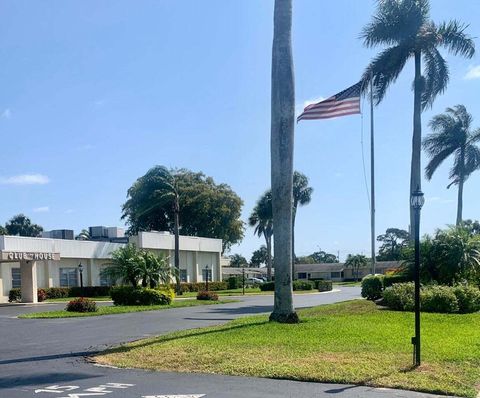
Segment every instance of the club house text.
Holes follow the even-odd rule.
[[[8,252],[7,256],[9,260],[54,260],[55,258],[54,253],[32,252]]]

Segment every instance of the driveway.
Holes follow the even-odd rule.
[[[125,397],[161,397],[168,395],[204,396],[208,398],[221,397],[368,397],[419,397],[428,395],[401,391],[315,383],[304,383],[256,378],[245,378],[215,375],[164,373],[117,369],[95,366],[85,361],[84,357],[116,344],[173,331],[220,324],[238,317],[272,311],[273,296],[248,296],[239,298],[240,302],[218,305],[181,308],[168,310],[83,318],[55,319],[17,319],[17,315],[28,312],[63,308],[65,304],[43,304],[37,305],[0,307],[0,398],[48,397],[75,398],[92,396]],[[298,308],[349,300],[359,297],[359,287],[341,287],[338,292],[295,295],[295,304]]]

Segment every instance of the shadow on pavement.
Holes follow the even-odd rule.
[[[85,379],[101,377],[101,375],[97,375],[81,373],[50,373],[43,373],[31,375],[0,377],[0,388],[9,388],[23,386],[38,385],[49,384],[53,384],[61,382],[76,381]]]
[[[273,307],[272,305],[268,305],[262,306],[257,305],[257,306],[244,307],[236,308],[224,308],[220,307],[212,308],[208,313],[218,313],[236,315],[247,315],[264,313],[272,311]]]
[[[62,354],[57,354],[41,356],[29,357],[23,358],[19,358],[4,360],[0,360],[0,365],[4,365],[16,363],[41,361],[58,359],[67,358],[82,357],[86,356],[93,355],[100,351],[83,351],[81,352],[74,352]]]

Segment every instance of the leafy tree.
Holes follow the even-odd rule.
[[[292,275],[295,275],[294,269],[293,265],[295,264],[295,224],[296,214],[298,206],[303,206],[308,204],[311,200],[311,196],[313,192],[313,188],[308,186],[309,181],[307,177],[303,174],[297,171],[295,171],[293,175],[293,198],[292,221]]]
[[[77,240],[89,240],[91,239],[89,231],[85,229],[81,229],[83,230],[74,238]]]
[[[271,261],[271,255],[269,259],[269,257],[267,248],[265,245],[261,245],[259,249],[255,250],[252,255],[250,262],[251,267],[260,267],[261,264],[267,264],[270,258]],[[268,275],[268,271],[267,269],[267,273]]]
[[[185,169],[169,170],[161,166],[156,166],[139,179],[129,188],[127,200],[123,206],[123,212],[122,217],[129,227],[128,233],[133,234],[139,231],[162,230],[174,232],[175,228],[175,210],[171,200],[165,200],[173,195],[170,187],[166,184],[175,185],[178,194],[179,220],[179,230],[185,235],[218,238],[222,239],[224,253],[234,244],[240,242],[243,237],[243,223],[240,218],[243,202],[237,194],[226,184],[216,184],[212,178],[206,176],[202,173],[196,173]],[[174,176],[176,183],[171,182],[169,175]]]
[[[421,114],[422,110],[432,105],[436,97],[446,89],[449,78],[448,66],[438,48],[442,47],[455,55],[461,55],[470,59],[474,54],[475,48],[473,39],[465,33],[467,26],[455,20],[436,25],[430,18],[430,0],[384,0],[377,3],[377,11],[372,20],[363,30],[361,35],[367,47],[375,47],[381,45],[388,46],[370,62],[363,76],[363,87],[366,91],[372,78],[374,88],[373,93],[377,104],[382,101],[388,88],[398,77],[409,59],[414,58],[415,77],[413,86],[414,98],[413,131],[410,188],[410,194],[421,187]],[[414,209],[410,205],[410,224],[413,231],[415,230]],[[425,64],[422,76],[422,59]]]
[[[377,236],[377,241],[382,242],[382,244],[379,249],[379,253],[377,257],[377,261],[397,261],[403,259],[403,252],[404,248],[408,246],[409,240],[409,233],[403,229],[393,228],[388,228],[384,234]]]
[[[30,219],[23,214],[18,214],[10,219],[5,225],[5,229],[8,235],[18,236],[33,237],[37,237],[41,236],[41,233],[44,229],[39,225],[32,223]]]
[[[322,251],[320,250],[309,255],[305,256],[296,257],[296,264],[308,264],[329,263],[338,263],[338,259],[336,255]]]
[[[234,254],[230,256],[230,266],[233,267],[244,267],[249,264],[245,257],[240,254]]]
[[[274,11],[274,27],[272,57],[271,92],[271,165],[273,224],[276,231],[274,235],[274,256],[276,260],[275,269],[275,285],[274,308],[269,320],[285,323],[295,323],[299,321],[293,305],[292,280],[292,212],[293,188],[293,152],[295,113],[294,73],[291,40],[292,12],[292,0],[275,0]]]
[[[471,129],[472,117],[463,105],[458,105],[453,108],[447,108],[446,113],[434,116],[429,125],[433,132],[424,139],[423,144],[424,149],[430,159],[428,164],[425,169],[426,178],[430,180],[437,169],[448,157],[453,156],[454,162],[449,175],[451,182],[447,187],[447,190],[452,185],[458,185],[458,193],[456,225],[460,225],[462,221],[463,199],[463,187],[465,182],[473,172],[480,168],[480,150],[476,144],[480,139],[480,129],[473,131]]]
[[[266,255],[267,257],[265,262],[267,266],[267,278],[270,282],[272,278],[271,268],[272,270],[272,257],[271,253],[272,247],[273,225],[272,199],[270,190],[263,194],[257,202],[249,218],[248,222],[250,226],[255,227],[254,233],[259,236],[263,235],[266,242]]]
[[[8,233],[5,227],[4,227],[0,225],[0,235],[7,235]]]
[[[462,225],[462,227],[466,229],[469,233],[471,236],[480,235],[480,222],[476,220],[474,221],[470,220],[463,220]]]
[[[101,270],[100,274],[114,281],[119,280],[126,284],[130,284],[135,288],[138,284],[140,277],[139,268],[138,264],[143,263],[142,253],[138,250],[134,244],[127,244],[127,245],[116,250],[111,253],[112,258],[108,265]]]
[[[356,255],[349,254],[345,262],[344,266],[348,268],[352,268],[352,270],[355,276],[355,281],[358,281],[359,277],[359,270],[360,268],[364,268],[368,266],[368,262],[367,258],[363,255],[358,254]]]

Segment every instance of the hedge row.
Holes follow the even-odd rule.
[[[41,288],[37,290],[37,297],[39,302],[49,299],[59,298],[74,297],[82,296],[82,289],[79,287],[72,287],[68,288],[58,287],[54,287],[50,288]],[[111,287],[103,286],[85,286],[83,296],[86,297],[90,297],[109,296]],[[10,290],[9,295],[9,302],[16,302],[21,301],[21,288],[15,288]]]
[[[182,293],[187,292],[196,292],[205,291],[206,289],[206,284],[202,282],[200,283],[182,283],[180,284]],[[227,290],[229,285],[227,281],[223,281],[219,282],[209,282],[208,285],[208,290],[210,291]]]
[[[202,292],[198,292],[196,299],[199,300],[219,301],[219,297],[217,293],[210,291],[200,291]]]
[[[422,287],[420,293],[420,303],[421,311],[425,312],[448,313],[470,313],[480,311],[480,289],[470,286],[453,286],[431,285]],[[394,310],[405,311],[414,311],[414,283],[401,283],[395,284],[385,289],[383,293],[383,299],[382,304]]]
[[[332,290],[332,281],[320,280],[311,281],[307,280],[297,280],[292,282],[293,291],[301,291],[317,289],[320,291],[328,291]],[[275,291],[275,286],[274,282],[267,282],[259,285],[260,291]]]
[[[125,286],[111,288],[110,292],[114,305],[167,305],[171,303],[174,297],[174,292],[170,289],[156,289]]]
[[[383,290],[395,284],[409,282],[407,275],[380,275],[368,275],[362,279],[362,297],[366,298],[370,300],[376,300],[382,297]]]

